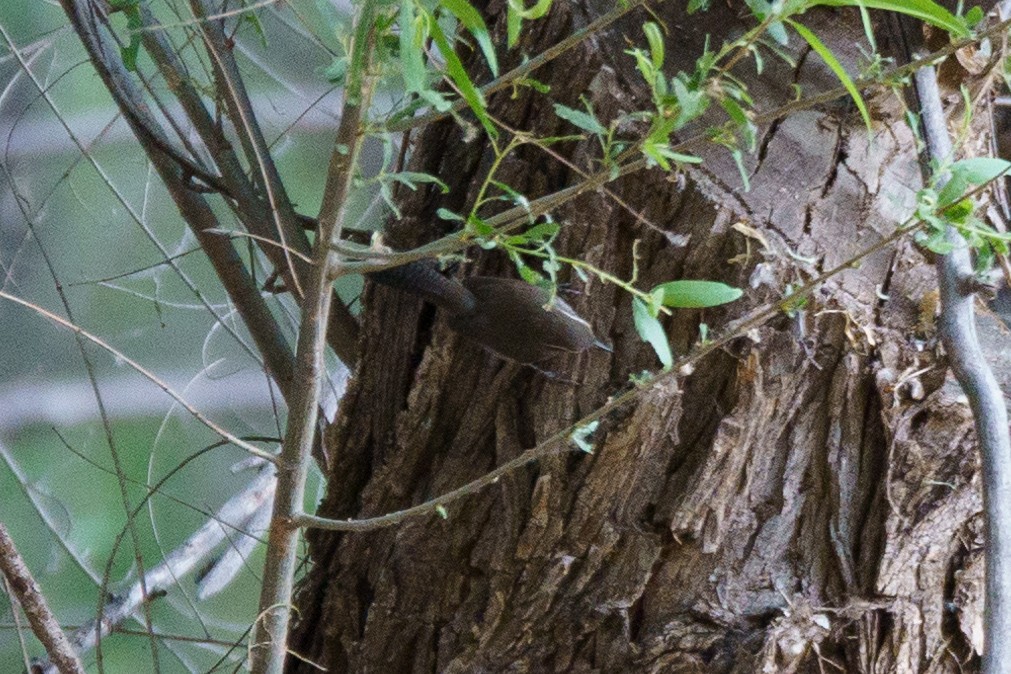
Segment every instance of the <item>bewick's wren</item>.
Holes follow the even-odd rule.
[[[566,302],[556,297],[552,300],[548,291],[520,280],[492,277],[468,277],[461,282],[441,275],[430,262],[418,261],[403,266],[368,274],[373,281],[419,295],[444,311],[449,325],[463,336],[476,342],[507,359],[526,364],[537,364],[563,352],[580,352],[599,344],[591,328]]]

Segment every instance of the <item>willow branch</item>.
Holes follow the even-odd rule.
[[[287,425],[277,473],[277,485],[260,596],[260,613],[251,647],[253,674],[280,673],[284,668],[289,620],[289,607],[293,590],[299,529],[294,520],[302,511],[306,481],[317,422],[324,366],[323,357],[328,319],[333,293],[330,286],[336,258],[330,254],[330,242],[337,238],[344,220],[364,135],[364,119],[372,98],[374,76],[370,69],[374,50],[376,11],[371,0],[366,0],[355,19],[341,121],[334,141],[322,205],[318,219],[319,231],[313,254],[313,266],[307,281],[297,348],[296,388],[290,401]]]
[[[283,391],[290,387],[293,360],[290,347],[243,262],[229,241],[207,231],[219,229],[220,224],[207,202],[187,184],[186,175],[172,156],[162,148],[168,144],[156,122],[148,115],[141,95],[124,69],[118,50],[111,44],[96,19],[93,3],[61,0],[62,6],[88,53],[93,65],[125,117],[166,187],[177,207],[206,253],[230,298],[249,330],[268,370]]]
[[[303,253],[309,252],[307,239],[281,180],[258,122],[241,75],[218,21],[202,21],[200,25],[213,66],[219,95],[225,102],[229,116],[242,142],[249,163],[256,168],[262,190],[266,196],[275,231],[283,248],[279,250],[285,257],[285,263],[277,267],[286,272],[286,282],[301,305],[304,298],[302,282],[311,272],[287,254],[289,245]],[[332,349],[349,368],[353,368],[357,360],[357,347],[359,332],[358,321],[344,304],[333,301],[328,320],[327,339]],[[191,0],[191,6],[198,17],[207,13],[205,0]]]
[[[1011,555],[1011,438],[1009,434],[1006,404],[998,383],[986,359],[977,336],[974,312],[975,292],[978,288],[967,243],[956,229],[948,225],[945,238],[954,247],[949,253],[937,256],[936,264],[941,306],[938,326],[951,369],[966,395],[973,413],[982,465],[983,500],[986,525],[983,674],[998,674],[1006,671],[1011,658]],[[915,81],[929,164],[936,166],[951,159],[953,151],[942,106],[935,71],[931,66],[916,72]],[[940,176],[938,190],[948,181],[948,176]]]

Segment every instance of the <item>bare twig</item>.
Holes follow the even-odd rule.
[[[201,22],[201,27],[208,53],[211,57],[219,94],[224,101],[233,125],[240,130],[239,136],[249,163],[259,169],[253,174],[258,177],[261,189],[266,195],[285,259],[285,265],[278,268],[289,271],[285,278],[300,304],[305,300],[301,280],[310,274],[287,254],[287,246],[300,244],[307,251],[307,241],[271,156],[232,52],[218,22]],[[353,367],[357,358],[357,347],[359,328],[357,320],[342,302],[332,302],[328,318],[327,341],[349,369]],[[206,0],[190,0],[195,15],[206,14]]]
[[[107,39],[95,14],[96,6],[90,3],[60,0],[64,10],[85,47],[92,63],[137,137],[177,206],[207,254],[232,301],[245,322],[268,369],[283,392],[290,387],[293,357],[290,348],[253,280],[230,242],[217,235],[207,234],[206,230],[219,228],[218,219],[204,198],[191,189],[188,183],[186,170],[180,169],[171,144],[148,112],[142,96],[125,70],[117,49]]]
[[[0,522],[0,569],[7,582],[7,586],[23,609],[35,635],[43,645],[60,674],[84,674],[84,669],[77,655],[49,607],[44,596],[16,548],[4,524]]]
[[[983,674],[998,674],[1006,671],[1011,658],[1011,566],[1011,451],[1006,404],[998,383],[985,358],[976,333],[974,306],[976,285],[968,246],[962,235],[949,225],[945,237],[953,246],[953,251],[937,257],[936,263],[941,305],[938,327],[952,371],[966,395],[973,413],[982,465],[983,493],[986,528]],[[924,67],[915,74],[916,93],[919,104],[928,157],[935,165],[951,158],[952,149],[933,67]],[[949,178],[941,176],[939,188]]]

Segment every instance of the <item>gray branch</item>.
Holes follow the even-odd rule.
[[[936,262],[941,304],[939,329],[952,371],[968,398],[974,418],[982,464],[983,492],[986,527],[985,565],[986,569],[984,623],[983,674],[997,674],[1007,671],[1007,663],[1011,662],[1011,570],[1011,443],[1006,406],[997,381],[985,358],[977,336],[974,313],[976,283],[967,243],[953,227],[947,227],[946,238],[954,247],[950,253],[938,256]],[[929,160],[941,162],[951,158],[952,150],[933,67],[923,67],[914,76]]]

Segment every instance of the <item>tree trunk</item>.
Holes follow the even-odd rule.
[[[371,533],[309,533],[312,564],[298,597],[293,652],[332,671],[374,672],[583,671],[742,672],[951,672],[978,667],[982,563],[978,468],[968,408],[940,359],[933,330],[934,276],[929,262],[908,239],[862,258],[860,265],[833,276],[799,310],[773,318],[700,362],[693,371],[642,390],[635,403],[605,418],[596,432],[594,454],[561,451],[449,506],[446,519],[432,515]],[[914,140],[894,94],[868,91],[875,127],[870,135],[848,99],[800,111],[761,127],[756,152],[744,156],[751,189],[746,192],[730,153],[712,145],[694,148],[706,161],[674,179],[658,170],[634,174],[608,186],[630,209],[602,192],[589,193],[554,212],[562,223],[559,250],[629,279],[638,256],[638,288],[681,278],[718,280],[747,290],[742,301],[718,309],[679,311],[665,322],[676,355],[698,343],[702,322],[717,336],[736,318],[886,239],[911,212],[920,180]],[[557,377],[503,361],[451,331],[433,308],[392,289],[367,288],[360,365],[326,439],[332,465],[322,515],[341,518],[374,516],[408,507],[467,483],[573,423],[631,385],[628,376],[659,365],[634,332],[630,296],[594,277],[584,283],[573,274],[567,299],[613,349],[560,357],[549,365]],[[649,103],[626,47],[644,43],[641,25],[650,15],[640,9],[533,75],[551,86],[550,96],[503,93],[491,97],[492,113],[507,124],[545,137],[574,133],[550,108],[551,100],[575,107],[585,93],[603,121]],[[387,240],[399,248],[423,243],[449,230],[434,214],[441,207],[463,212],[489,167],[490,151],[454,122],[427,127],[416,139],[411,170],[435,173],[453,188],[449,195],[403,192],[403,219],[388,226]],[[762,111],[794,100],[796,84],[808,95],[839,86],[827,65],[793,35],[790,65],[763,48],[763,73],[747,58],[735,67]],[[679,2],[655,7],[668,32],[667,70],[692,70],[708,32],[715,46],[754,23],[725,2],[689,18]],[[498,178],[530,198],[580,182],[581,176],[528,145],[507,160]],[[593,19],[599,3],[555,3],[548,18],[525,25],[523,51],[535,55]],[[864,37],[858,12],[805,13],[803,20],[856,73]],[[501,253],[470,250],[463,274],[514,274]],[[594,139],[554,147],[588,172],[599,147]],[[504,3],[493,3],[490,19],[504,36]],[[319,671],[292,657],[291,671]],[[718,108],[697,129],[722,121]]]

